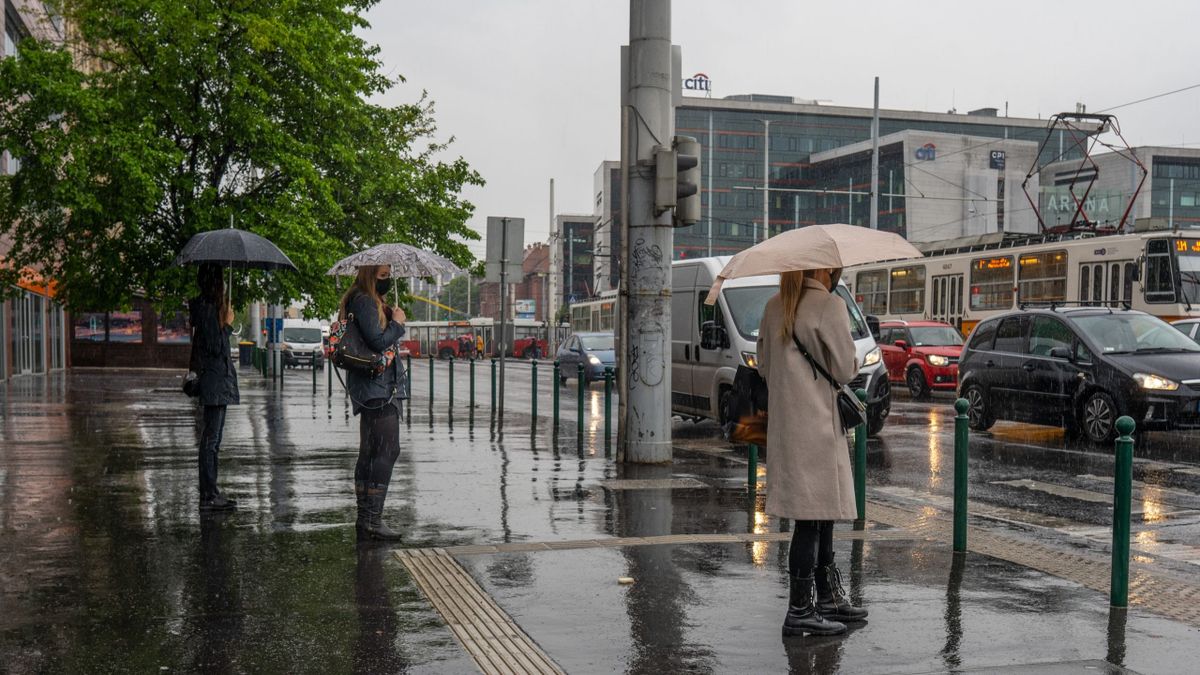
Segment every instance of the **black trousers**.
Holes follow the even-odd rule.
[[[199,491],[201,499],[210,499],[219,493],[217,486],[217,472],[218,457],[226,415],[226,406],[222,405],[206,406],[203,410],[203,423],[199,446]]]
[[[385,486],[389,484],[394,465],[400,453],[399,436],[399,410],[397,405],[389,404],[377,409],[364,408],[360,413],[360,448],[355,470],[355,481],[381,486]],[[373,400],[366,403],[372,406],[378,406],[384,400]]]
[[[816,566],[825,566],[833,563],[834,557],[832,541],[833,521],[795,521],[793,535],[789,551],[789,572],[791,576],[803,578],[812,577]]]

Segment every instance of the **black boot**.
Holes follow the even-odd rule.
[[[228,511],[236,509],[237,505],[236,501],[232,499],[228,499],[219,493],[202,499],[201,498],[199,507],[201,512],[211,512]]]
[[[837,635],[846,632],[846,625],[825,619],[814,605],[814,589],[812,577],[791,577],[789,606],[782,629],[783,637],[808,635]]]
[[[815,578],[817,597],[816,609],[821,615],[840,622],[858,622],[865,621],[868,615],[868,610],[852,605],[842,585],[840,572],[834,563],[816,569]]]
[[[388,489],[388,485],[368,484],[366,488],[367,518],[366,525],[360,532],[368,538],[387,541],[396,541],[402,539],[402,534],[391,529],[382,522],[383,509]]]
[[[365,481],[355,481],[354,486],[357,506],[356,531],[361,534],[365,531],[369,519],[368,512],[367,487]]]

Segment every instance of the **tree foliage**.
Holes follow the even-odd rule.
[[[440,160],[447,147],[434,141],[434,110],[424,94],[416,104],[387,107],[370,102],[400,82],[382,74],[377,49],[355,34],[366,26],[364,14],[376,0],[65,0],[59,9],[73,29],[67,45],[23,39],[17,57],[0,60],[0,144],[21,160],[20,172],[0,178],[0,229],[12,243],[0,281],[12,282],[22,267],[34,267],[57,280],[68,307],[101,310],[126,305],[135,292],[170,303],[188,294],[193,274],[170,263],[193,233],[234,225],[272,239],[300,268],[299,273],[235,274],[235,301],[259,298],[281,301],[307,298],[310,311],[328,312],[336,303],[336,287],[324,273],[340,256],[383,241],[404,241],[438,251],[465,266],[472,257],[460,240],[479,237],[464,224],[474,208],[460,194],[464,186],[483,182],[463,159]]]

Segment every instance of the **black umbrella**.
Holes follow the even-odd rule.
[[[191,264],[211,263],[226,267],[249,268],[268,270],[286,269],[297,270],[296,266],[275,244],[264,238],[250,232],[232,228],[197,233],[189,240],[173,263],[179,266]]]

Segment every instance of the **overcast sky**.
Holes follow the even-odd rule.
[[[1180,0],[1057,2],[1016,0],[981,2],[919,0],[822,3],[777,0],[674,0],[672,42],[682,46],[684,76],[703,71],[713,80],[713,97],[747,93],[787,95],[839,105],[871,106],[873,76],[881,77],[881,107],[939,112],[995,107],[1013,116],[1044,117],[1085,103],[1092,112],[1200,83],[1195,50],[1200,22],[1200,2]],[[439,140],[455,137],[447,157],[463,156],[488,182],[465,193],[477,209],[470,225],[483,232],[488,214],[526,218],[526,244],[548,238],[550,177],[555,179],[557,213],[592,213],[592,175],[601,160],[619,158],[619,46],[627,44],[629,3],[622,0],[383,0],[369,15],[368,40],[380,45],[385,71],[408,79],[380,100],[384,103],[414,102],[425,89],[435,103]],[[1114,111],[1131,145],[1200,145],[1200,87]],[[471,248],[482,257],[482,241]]]

